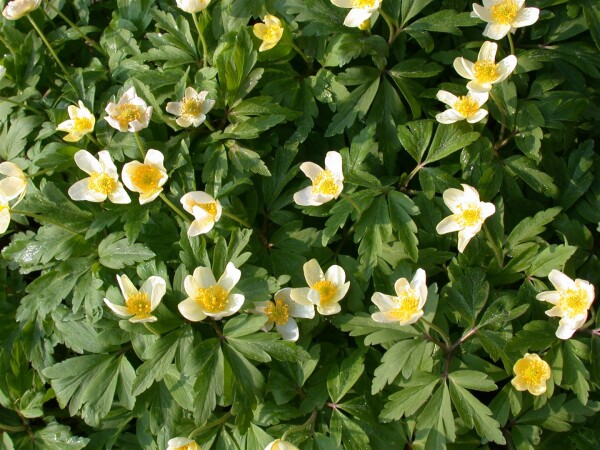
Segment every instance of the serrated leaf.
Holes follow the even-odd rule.
[[[106,267],[113,269],[122,269],[127,266],[153,258],[156,255],[143,244],[130,244],[126,238],[123,238],[123,233],[112,233],[99,244],[98,249],[99,262]]]

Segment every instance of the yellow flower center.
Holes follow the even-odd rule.
[[[333,175],[329,170],[324,170],[315,177],[312,185],[313,187],[313,192],[321,194],[334,195],[338,192],[338,187],[335,182]]]
[[[140,120],[144,115],[144,111],[142,107],[133,104],[127,103],[125,104],[117,105],[117,113],[114,117],[119,123],[122,128],[128,127],[129,123],[135,120]]]
[[[218,313],[223,311],[227,304],[228,292],[218,284],[207,288],[199,288],[197,293],[196,300],[204,310],[210,313]]]
[[[491,11],[493,22],[498,24],[505,25],[510,25],[515,19],[518,14],[520,8],[517,3],[513,0],[505,0],[491,7]]]
[[[269,320],[273,322],[277,325],[284,325],[289,319],[290,315],[289,310],[289,306],[281,299],[276,299],[274,303],[269,301],[269,305],[265,308],[265,312]]]
[[[469,118],[475,114],[480,108],[478,102],[471,97],[467,95],[459,97],[458,96],[458,100],[454,103],[453,108],[455,110],[464,118]]]
[[[8,209],[8,206],[5,204],[0,204],[0,212],[1,212],[6,209]]]
[[[90,176],[90,180],[88,186],[89,189],[99,192],[105,195],[112,193],[117,187],[117,183],[112,177],[105,173],[92,172]]]
[[[521,371],[520,376],[524,381],[526,383],[531,386],[538,386],[545,383],[545,380],[549,379],[550,371],[548,365],[542,360],[524,360],[523,365],[524,366]]]
[[[320,298],[320,302],[322,306],[331,303],[333,298],[337,291],[336,286],[330,281],[323,280],[314,284],[311,288],[318,291]]]
[[[93,125],[91,119],[87,117],[78,117],[73,120],[73,131],[84,134],[92,131],[93,129]]]
[[[209,203],[193,203],[192,207],[195,206],[199,207],[204,210],[214,218],[217,214],[217,206],[216,202],[213,202]]]
[[[411,291],[406,292],[401,296],[396,298],[397,307],[390,311],[390,315],[395,319],[402,322],[406,322],[412,317],[419,311],[419,301],[414,291],[410,290]]]
[[[134,186],[139,188],[145,192],[155,191],[159,188],[158,184],[161,178],[162,178],[162,174],[160,170],[154,167],[149,165],[144,164],[137,167],[131,176],[131,180]]]
[[[192,443],[181,446],[174,449],[175,450],[200,450],[200,448],[197,443],[193,442]]]
[[[498,67],[493,61],[479,61],[474,64],[474,75],[476,80],[482,83],[491,83],[499,78]]]
[[[565,292],[561,293],[561,297],[559,301],[559,307],[564,311],[567,316],[572,317],[586,313],[588,309],[588,299],[587,294],[584,289],[578,289],[574,290],[570,289]]]
[[[276,24],[272,24],[274,25],[269,25],[264,29],[264,33],[262,37],[262,40],[266,42],[278,42],[280,38],[280,33],[281,27]]]
[[[137,317],[142,318],[149,318],[151,311],[151,303],[148,297],[148,293],[139,292],[128,297],[126,301],[126,306],[129,313]]]
[[[458,221],[461,226],[466,227],[470,227],[474,226],[478,224],[482,221],[481,216],[481,210],[478,206],[474,205],[468,205],[467,209],[462,210],[459,216]]]
[[[377,0],[353,0],[352,3],[352,8],[371,8],[375,7],[376,1]]]
[[[194,117],[198,117],[202,112],[201,110],[202,106],[202,102],[199,100],[194,98],[184,97],[181,102],[180,115],[189,115]]]

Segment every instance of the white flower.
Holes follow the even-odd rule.
[[[26,178],[22,170],[12,162],[5,161],[5,162],[0,163],[0,174],[5,175],[0,181],[0,192],[2,192],[7,200],[12,200],[18,197],[25,192],[26,186]]]
[[[436,98],[452,108],[436,115],[436,120],[443,124],[451,124],[465,119],[470,123],[475,123],[480,121],[487,115],[487,111],[480,107],[488,100],[489,94],[486,92],[481,93],[475,92],[470,92],[464,96],[458,97],[444,90],[440,90],[437,94]]]
[[[126,275],[117,275],[117,280],[123,296],[125,300],[125,305],[115,305],[106,298],[104,298],[105,304],[116,314],[123,317],[129,317],[129,322],[154,322],[158,319],[151,314],[158,306],[166,291],[166,283],[164,279],[158,276],[152,276],[147,279],[138,291]]]
[[[517,64],[517,58],[513,55],[509,55],[497,64],[495,62],[495,58],[498,47],[496,43],[485,41],[479,52],[477,62],[474,63],[463,58],[459,57],[454,60],[454,67],[458,74],[467,79],[472,80],[466,85],[470,91],[483,93],[491,90],[493,84],[499,83],[506,79],[513,71]]]
[[[317,260],[312,259],[303,265],[304,276],[309,287],[292,289],[291,294],[291,298],[298,303],[305,305],[316,305],[318,312],[323,315],[330,315],[338,313],[341,309],[339,302],[346,294],[350,286],[350,282],[345,282],[345,273],[342,267],[335,265],[331,266],[324,274]]]
[[[73,156],[78,167],[91,176],[75,183],[69,188],[68,193],[71,199],[78,201],[83,200],[94,202],[103,202],[108,198],[112,203],[123,204],[130,203],[130,199],[121,182],[118,181],[118,174],[115,166],[108,151],[103,150],[98,153],[98,159],[94,158],[87,150],[80,150]]]
[[[194,322],[204,320],[207,316],[217,320],[232,315],[240,309],[244,302],[245,295],[230,293],[241,277],[241,272],[232,263],[228,263],[224,272],[217,282],[210,268],[204,267],[198,267],[194,270],[193,275],[188,275],[184,281],[184,288],[189,297],[183,301],[179,303],[178,307],[181,314],[187,319]]]
[[[77,142],[85,135],[92,132],[94,130],[95,122],[95,117],[85,106],[82,101],[78,101],[79,106],[71,105],[68,108],[69,120],[64,121],[57,126],[57,130],[70,133],[62,138],[68,142]]]
[[[106,106],[105,111],[109,115],[103,118],[114,128],[125,133],[127,131],[136,132],[147,127],[149,123],[152,113],[152,107],[148,107],[145,101],[137,95],[134,87],[130,87],[121,97],[118,103],[111,102]]]
[[[483,0],[483,6],[474,3],[471,17],[478,18],[488,23],[483,33],[483,35],[491,39],[498,40],[506,36],[509,32],[514,33],[517,28],[531,25],[538,21],[540,10],[534,7],[524,8],[525,0]]]
[[[216,100],[206,99],[208,91],[204,91],[198,92],[191,87],[186,87],[183,99],[179,102],[169,102],[166,107],[166,111],[174,115],[180,116],[176,119],[176,123],[181,127],[198,126],[205,121],[207,113],[213,108]]]
[[[41,3],[41,0],[12,0],[7,4],[2,13],[5,18],[9,20],[16,20],[24,16],[34,10],[38,8]]]
[[[410,283],[406,278],[401,278],[396,281],[394,287],[397,296],[392,296],[377,292],[373,294],[371,300],[381,311],[372,314],[372,319],[377,322],[384,323],[393,323],[398,322],[401,326],[413,324],[418,321],[424,314],[423,309],[427,299],[428,291],[426,283],[426,272],[422,269],[418,269]]]
[[[139,203],[144,204],[154,200],[163,191],[162,187],[168,179],[167,173],[163,164],[164,158],[163,154],[159,150],[149,149],[146,155],[143,163],[136,161],[132,161],[124,165],[122,171],[122,176],[123,182],[129,190],[140,193]]]
[[[342,170],[342,159],[340,153],[333,151],[327,153],[325,160],[325,170],[313,162],[306,162],[301,164],[300,168],[305,175],[312,181],[312,185],[294,194],[294,201],[301,206],[317,206],[337,198],[341,193],[343,189],[343,182],[344,178]]]
[[[167,450],[200,450],[200,446],[194,441],[190,439],[181,437],[176,437],[178,438],[173,438],[168,441],[168,445]]]
[[[259,48],[259,52],[267,51],[274,47],[278,43],[282,36],[284,31],[280,20],[275,16],[268,14],[266,14],[263,19],[263,23],[257,23],[253,25],[253,33],[255,36],[263,41]]]
[[[4,76],[6,72],[6,68],[4,66],[0,65],[0,79],[1,81]]]
[[[208,7],[210,0],[176,0],[178,7],[184,11],[190,13],[194,13],[199,12]]]
[[[546,312],[546,315],[553,317],[561,317],[558,328],[556,332],[556,336],[561,339],[568,339],[584,324],[587,319],[589,309],[595,297],[595,293],[594,286],[585,280],[579,279],[573,280],[558,270],[552,270],[548,276],[549,280],[556,289],[555,291],[547,291],[539,293],[535,299],[548,302],[555,306]]]
[[[188,235],[191,236],[208,233],[213,228],[215,223],[219,220],[222,214],[222,207],[219,201],[215,199],[210,195],[202,191],[193,191],[182,196],[181,201],[183,207],[186,211],[194,216],[194,220],[188,230]]]
[[[382,0],[330,0],[334,5],[343,8],[352,8],[344,20],[344,25],[350,27],[359,27],[364,22],[370,18],[372,14],[378,11]]]
[[[463,191],[452,188],[445,190],[442,196],[447,207],[451,210],[453,214],[445,218],[437,225],[436,230],[439,234],[445,234],[450,232],[459,231],[458,236],[458,251],[462,253],[470,240],[479,232],[485,219],[495,213],[495,206],[493,203],[481,202],[477,190],[467,184],[462,184]]]
[[[264,450],[300,450],[296,446],[286,441],[278,439],[277,439],[266,446]]]
[[[267,331],[272,329],[274,325],[284,340],[295,341],[299,338],[299,330],[294,318],[306,318],[310,319],[314,317],[314,305],[301,304],[293,300],[291,296],[292,288],[285,288],[278,291],[274,296],[274,301],[255,302],[255,308],[250,312],[267,315],[268,320],[262,330]]]
[[[2,191],[0,191],[0,234],[3,234],[8,228],[10,221],[10,208],[8,202],[8,200]]]

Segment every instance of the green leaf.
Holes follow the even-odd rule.
[[[406,339],[396,343],[386,351],[381,360],[381,364],[375,369],[372,384],[371,394],[374,395],[382,390],[386,384],[392,384],[401,371],[404,378],[409,379],[417,368],[423,358],[427,344],[423,339]]]
[[[420,409],[431,397],[433,391],[441,379],[438,375],[422,372],[415,372],[413,376],[404,386],[401,390],[389,396],[384,408],[379,417],[381,421],[388,422],[401,419],[403,416],[410,417]]]
[[[418,429],[422,429],[429,430],[427,437],[425,448],[427,450],[432,450],[445,449],[447,442],[454,442],[456,438],[456,427],[447,383],[445,382],[438,387],[428,403],[419,416],[417,422]]]
[[[600,6],[596,3],[591,0],[583,0],[583,10],[586,21],[591,35],[598,49],[600,49]]]
[[[492,413],[489,408],[482,403],[468,391],[450,378],[450,395],[453,403],[456,409],[468,428],[475,428],[477,432],[481,437],[501,445],[506,443],[505,439],[500,429],[499,423],[491,417]]]
[[[547,196],[553,198],[557,196],[559,192],[558,188],[555,184],[551,176],[537,169],[533,161],[525,157],[519,156],[513,156],[504,160],[505,167],[521,179],[534,190]]]
[[[582,405],[586,405],[588,402],[590,386],[587,380],[589,379],[589,373],[585,366],[578,356],[575,345],[569,340],[568,340],[563,343],[564,353],[564,360],[562,386],[570,388],[576,395]]]
[[[20,117],[10,120],[0,135],[0,156],[3,160],[8,161],[12,160],[21,155],[27,146],[27,137],[32,135],[35,128],[39,126],[42,122],[41,117],[31,115],[26,117]]]
[[[224,386],[224,365],[223,353],[219,341],[215,337],[204,341],[194,348],[187,363],[184,368],[184,373],[192,377],[197,377],[194,386],[194,416],[200,425],[207,422],[216,406],[218,398],[222,395]]]
[[[480,134],[476,132],[469,131],[471,127],[461,122],[450,125],[438,125],[437,129],[430,146],[425,162],[428,164],[442,159],[461,149],[465,148],[479,138]]]
[[[99,262],[106,267],[113,269],[122,269],[127,266],[153,258],[156,255],[143,244],[130,244],[126,238],[123,238],[124,233],[112,233],[99,244],[98,249]]]
[[[420,163],[430,143],[433,132],[433,126],[435,121],[431,120],[421,120],[410,122],[405,125],[399,126],[397,130],[400,141],[405,150],[410,154],[417,163]]]
[[[409,197],[402,193],[397,191],[391,191],[388,196],[389,215],[391,220],[392,227],[398,232],[398,236],[406,252],[412,261],[416,262],[418,258],[418,239],[416,235],[417,231],[417,227],[411,217],[420,214],[419,209]]]
[[[467,389],[488,392],[496,390],[497,388],[496,384],[485,374],[475,370],[460,370],[449,373],[449,377],[452,382]]]
[[[554,269],[562,269],[571,256],[575,253],[577,247],[566,245],[549,245],[536,255],[532,262],[530,268],[525,272],[530,276],[541,277],[545,277]]]
[[[341,400],[358,380],[364,371],[364,364],[365,350],[359,349],[354,352],[343,361],[340,366],[334,365],[328,373],[327,382],[327,389],[330,397],[333,403],[339,403]]]
[[[555,207],[539,212],[534,216],[525,218],[514,227],[507,239],[507,245],[509,249],[514,249],[519,245],[525,242],[535,241],[537,236],[544,232],[547,228],[544,226],[552,222],[561,210],[559,207]]]
[[[265,163],[261,159],[259,154],[251,150],[240,145],[237,141],[229,140],[225,143],[229,150],[228,155],[232,162],[236,167],[236,168],[242,172],[250,172],[259,174],[263,176],[272,176]],[[278,116],[272,116],[277,118],[279,120]]]

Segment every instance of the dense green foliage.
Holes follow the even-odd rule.
[[[596,143],[600,137],[600,8],[595,0],[527,0],[527,5],[542,9],[538,22],[513,34],[518,65],[511,77],[493,87],[486,120],[476,123],[439,124],[434,118],[447,107],[435,98],[439,88],[464,96],[466,82],[451,66],[457,56],[476,62],[485,23],[469,16],[473,2],[465,0],[382,0],[382,14],[367,32],[343,26],[346,11],[325,0],[213,0],[197,19],[170,0],[46,0],[28,16],[40,27],[66,70],[66,75],[27,18],[0,21],[0,52],[6,73],[0,81],[0,160],[14,162],[28,175],[26,195],[11,211],[9,228],[1,237],[0,281],[0,449],[166,449],[169,438],[190,435],[204,448],[260,450],[282,434],[302,450],[362,450],[472,448],[600,448],[600,318],[592,304],[588,322],[567,341],[555,337],[558,319],[545,316],[549,304],[536,300],[537,293],[552,289],[547,277],[553,268],[600,286],[600,176]],[[161,150],[169,177],[163,194],[175,206],[187,191],[206,191],[220,201],[225,213],[210,233],[188,237],[188,223],[159,198],[141,206],[134,192],[130,204],[73,201],[66,192],[85,175],[72,158],[78,150],[108,151],[118,167],[142,157],[143,148]],[[351,286],[338,314],[298,320],[301,338],[295,343],[282,340],[277,331],[261,332],[267,318],[249,311],[284,287],[306,287],[302,265],[314,257],[323,268],[341,265]],[[235,290],[246,297],[240,312],[220,320],[186,321],[177,307],[187,296],[183,280],[199,266],[211,267],[217,279],[231,261],[242,273]],[[483,201],[494,203],[496,211],[460,254],[455,233],[439,235],[435,226],[449,214],[441,193],[462,183],[476,187]],[[419,267],[426,271],[429,292],[423,322],[406,326],[374,322],[373,292],[391,293],[398,277],[411,278]],[[167,292],[155,312],[157,322],[136,324],[114,314],[102,300],[124,304],[115,276],[126,274],[137,287],[156,274],[167,281]],[[333,149],[342,155],[345,188],[339,197],[320,206],[299,207],[292,195],[309,185],[298,166],[307,160],[323,166],[325,154]],[[103,119],[105,107],[131,87],[153,108],[151,123],[138,133],[118,132]],[[513,364],[527,352],[540,354],[553,370],[546,393],[537,397],[512,387]],[[165,110],[167,102],[180,101],[187,86],[206,91],[216,104],[198,128],[181,128]],[[56,126],[68,118],[67,107],[81,100],[97,118],[93,134],[68,143]],[[270,50],[261,52],[251,26],[269,13],[284,23],[283,38]],[[511,53],[507,38],[499,40],[499,59]]]

